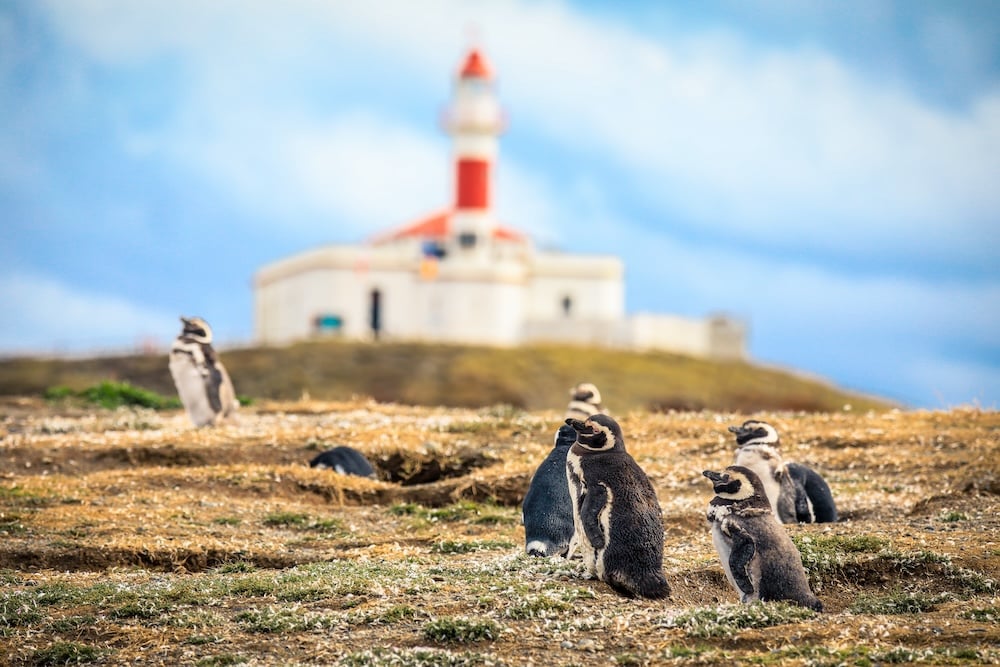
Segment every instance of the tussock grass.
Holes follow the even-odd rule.
[[[503,628],[493,620],[477,620],[465,618],[448,618],[433,619],[424,625],[423,636],[428,640],[441,643],[466,643],[497,639]]]
[[[660,623],[661,627],[682,629],[686,636],[702,638],[717,637],[732,637],[738,634],[740,630],[750,628],[762,628],[808,620],[816,616],[815,611],[795,605],[779,602],[769,602],[747,605],[743,604],[725,605],[693,609],[663,618]]]

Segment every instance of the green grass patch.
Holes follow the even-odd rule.
[[[451,554],[461,554],[482,551],[494,550],[511,548],[515,546],[512,542],[505,540],[479,540],[465,541],[443,540],[433,543],[430,549],[432,553]]]
[[[281,512],[271,514],[265,517],[263,523],[267,526],[273,527],[288,528],[305,531],[313,531],[322,533],[341,534],[346,533],[341,520],[334,518],[316,518],[306,514],[289,512]]]
[[[501,664],[493,657],[467,651],[460,653],[434,648],[418,647],[416,648],[383,648],[353,653],[343,657],[337,664],[346,667],[468,667],[494,666]]]
[[[668,616],[660,623],[661,627],[682,629],[686,636],[703,638],[714,637],[734,637],[740,630],[750,628],[764,628],[811,619],[817,614],[813,611],[799,606],[781,602],[749,604],[725,605],[688,610],[674,616]]]
[[[332,615],[309,611],[297,606],[280,605],[282,606],[268,606],[239,613],[235,618],[236,622],[244,631],[264,634],[309,631],[322,630],[334,627],[340,622],[338,618]]]
[[[952,596],[948,594],[931,595],[924,593],[914,592],[896,591],[886,595],[862,595],[850,606],[849,611],[854,614],[883,614],[887,615],[902,614],[915,614],[932,610],[942,603],[949,600]]]
[[[240,525],[242,521],[240,518],[232,517],[218,517],[214,519],[213,518],[212,523],[218,525],[235,526]]]
[[[514,525],[517,521],[516,510],[489,503],[481,503],[473,501],[459,501],[442,507],[434,508],[429,508],[413,503],[407,503],[395,504],[388,509],[389,513],[396,516],[409,516],[432,523],[441,522],[467,522],[483,525]]]
[[[29,664],[40,667],[48,666],[93,663],[103,658],[103,652],[92,646],[75,642],[57,642],[31,653]]]
[[[64,386],[54,387],[46,390],[42,395],[48,400],[58,401],[72,398],[80,400],[84,403],[110,409],[128,406],[144,407],[156,410],[172,409],[181,408],[179,397],[165,397],[153,391],[134,386],[127,382],[118,382],[106,380],[76,393]]]
[[[969,519],[967,515],[959,511],[945,511],[938,518],[939,521],[947,523],[965,521]]]
[[[208,656],[198,659],[194,664],[198,667],[225,667],[233,665],[246,664],[248,660],[236,654],[224,653],[213,656]]]
[[[963,618],[979,622],[990,622],[995,623],[1000,621],[1000,607],[989,607],[985,608],[977,608],[965,610],[959,615]]]
[[[440,643],[466,643],[497,639],[501,630],[500,625],[491,620],[477,620],[447,617],[430,621],[423,627],[423,635],[425,639]]]

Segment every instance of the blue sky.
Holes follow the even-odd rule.
[[[998,406],[1000,384],[1000,3],[856,0],[663,2],[342,2],[337,1],[0,1],[0,355],[126,349],[145,339],[166,344],[177,332],[179,314],[202,314],[225,343],[249,342],[252,335],[252,275],[262,264],[323,243],[352,243],[450,203],[450,143],[438,125],[457,65],[469,44],[481,45],[493,65],[508,120],[495,187],[500,219],[533,235],[540,246],[620,255],[626,263],[629,312],[731,313],[750,322],[750,354],[760,362],[814,373],[851,389],[883,395],[915,407]]]

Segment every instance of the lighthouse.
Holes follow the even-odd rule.
[[[459,256],[470,258],[487,258],[497,230],[497,224],[491,208],[492,180],[498,149],[498,139],[503,129],[503,115],[496,96],[493,73],[483,54],[474,47],[468,52],[455,78],[453,97],[445,115],[444,127],[452,138],[454,167],[454,207],[450,224],[451,240]]]

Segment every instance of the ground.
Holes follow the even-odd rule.
[[[581,573],[580,562],[526,557],[519,505],[534,470],[549,451],[561,414],[500,407],[477,410],[408,407],[371,401],[262,403],[243,409],[235,423],[195,430],[180,411],[104,410],[24,398],[0,402],[0,651],[13,665],[92,664],[604,665],[685,664],[979,664],[1000,662],[1000,413],[980,410],[805,413],[632,412],[618,415],[629,451],[651,478],[662,505],[665,534],[664,570],[673,593],[664,601],[629,600]],[[833,490],[843,520],[833,524],[788,526],[826,613],[818,614],[780,604],[741,606],[717,559],[704,518],[712,487],[700,472],[731,464],[734,445],[726,427],[752,416],[772,422],[782,433],[784,455],[821,471]],[[307,467],[314,454],[340,443],[358,448],[373,462],[381,479],[368,480]]]

